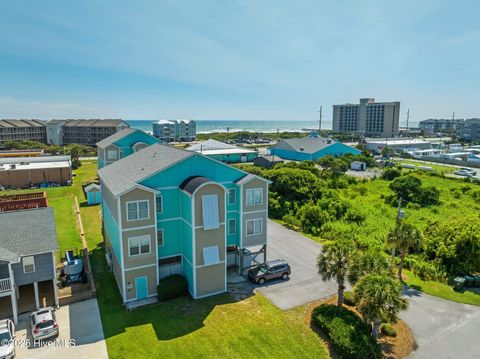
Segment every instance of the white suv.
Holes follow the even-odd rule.
[[[7,319],[8,320],[0,320],[0,358],[5,359],[11,359],[15,357],[15,347],[14,343],[15,333],[15,327],[12,321]]]

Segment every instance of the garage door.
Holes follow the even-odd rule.
[[[182,275],[182,264],[180,255],[175,257],[173,257],[159,260],[159,279],[160,279],[176,274]]]

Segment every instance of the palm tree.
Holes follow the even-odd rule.
[[[390,270],[389,261],[387,257],[384,252],[379,249],[369,249],[361,253],[358,253],[353,259],[349,272],[348,277],[350,283],[354,284],[363,277],[368,274],[391,274]]]
[[[329,280],[336,279],[338,286],[338,294],[337,305],[340,306],[343,304],[343,294],[345,287],[345,283],[350,266],[355,253],[356,253],[356,247],[354,241],[346,236],[340,236],[338,239],[327,242],[323,247],[322,251],[317,258],[317,264],[318,272],[324,281]]]
[[[368,274],[359,280],[354,289],[354,293],[357,304],[357,309],[362,315],[365,321],[371,325],[373,335],[378,338],[380,326],[382,322],[386,322],[395,323],[398,319],[398,313],[407,308],[408,304],[407,300],[402,297],[402,285],[390,276],[374,274]]]
[[[400,261],[398,269],[398,280],[403,281],[402,277],[402,273],[404,262],[405,256],[409,249],[413,249],[417,250],[421,245],[423,238],[421,231],[411,224],[410,223],[401,221],[397,223],[395,227],[388,233],[387,238],[387,243],[398,249],[400,254]]]

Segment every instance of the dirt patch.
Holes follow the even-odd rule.
[[[388,359],[399,359],[408,357],[417,347],[412,333],[410,329],[403,321],[399,320],[394,326],[397,332],[397,337],[390,337],[380,334],[378,342],[381,346],[384,357]],[[304,321],[306,325],[310,326],[322,339],[327,345],[330,356],[335,359],[341,358],[334,351],[330,344],[327,336],[320,330],[311,325],[312,311],[321,304],[331,304],[336,305],[337,301],[337,296],[335,295],[326,299],[313,302],[308,305]],[[361,316],[358,312],[355,307],[346,305],[344,303],[343,307]]]

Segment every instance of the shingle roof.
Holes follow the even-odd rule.
[[[336,141],[324,138],[302,137],[304,138],[298,138],[284,139],[278,142],[273,148],[300,152],[312,154],[321,150],[336,143]]]
[[[56,229],[53,208],[41,208],[37,209],[6,212],[0,212],[0,219],[1,226],[0,237],[0,260],[4,255],[6,260],[12,260],[12,253],[18,257],[22,256],[54,251],[58,249],[58,245],[56,237]]]
[[[196,155],[196,153],[175,148],[171,146],[162,144],[153,144],[153,145],[100,169],[98,173],[100,178],[105,184],[114,196],[116,196],[132,188],[139,182],[145,178],[168,167],[172,164],[192,156]]]
[[[192,151],[196,151],[196,152],[213,150],[226,149],[231,149],[238,148],[236,146],[222,142],[212,139],[208,139],[210,140],[207,140],[191,146],[187,148],[188,150]]]
[[[130,134],[135,132],[140,131],[140,130],[129,128],[125,128],[104,139],[100,141],[95,145],[100,148],[104,148],[121,139]]]

